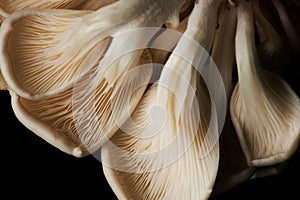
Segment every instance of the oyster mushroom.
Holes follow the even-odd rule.
[[[248,162],[249,166],[265,166],[277,164],[286,160],[293,154],[297,147],[299,142],[300,126],[300,103],[298,97],[287,83],[281,78],[261,68],[255,45],[254,28],[253,16],[251,2],[242,1],[238,7],[238,21],[235,44],[236,44],[236,58],[238,70],[238,76],[239,80],[232,94],[230,106],[231,116],[243,150]]]
[[[218,172],[213,192],[213,196],[215,196],[234,187],[239,184],[248,180],[254,174],[254,168],[249,166],[244,155],[232,123],[229,111],[228,111],[223,129],[220,138],[220,158]],[[236,64],[235,61],[235,57],[234,42],[236,30],[236,5],[228,5],[223,12],[219,27],[217,29],[211,56],[219,70],[223,80],[227,96],[227,102],[229,102],[234,86],[232,79],[232,75]]]
[[[212,102],[204,82],[198,76],[197,71],[190,62],[179,56],[183,53],[193,61],[197,60],[195,67],[202,68],[207,57],[200,53],[188,42],[187,38],[192,38],[199,42],[206,50],[210,50],[213,42],[214,34],[217,23],[218,9],[223,1],[202,0],[197,2],[189,18],[187,29],[184,33],[164,67],[159,81],[150,88],[140,102],[132,115],[112,138],[101,149],[101,159],[104,172],[108,182],[119,199],[206,199],[210,196],[217,172],[219,156],[218,133],[218,124],[215,111],[211,110]]]
[[[80,157],[96,150],[110,138],[131,113],[141,97],[150,79],[152,67],[145,67],[135,68],[139,62],[144,50],[140,50],[141,45],[144,48],[158,29],[154,29],[141,36],[126,30],[143,27],[159,27],[167,23],[177,27],[180,9],[184,4],[190,2],[185,0],[175,0],[166,2],[161,0],[153,1],[149,5],[146,1],[123,0],[102,8],[95,12],[64,10],[26,10],[14,13],[4,22],[1,28],[1,69],[8,85],[15,94],[13,101],[14,111],[21,121],[35,133],[43,138],[48,138],[47,141],[63,151]],[[57,140],[66,141],[65,138],[69,138],[71,145],[67,142],[57,143]],[[122,47],[131,48],[131,52],[124,51]],[[36,109],[35,103],[43,107]],[[118,37],[122,30],[126,33]],[[44,129],[39,124],[49,127]],[[43,108],[48,108],[46,112]]]

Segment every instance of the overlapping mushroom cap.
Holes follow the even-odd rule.
[[[151,77],[151,67],[134,70],[135,66],[140,65],[144,50],[139,47],[145,47],[155,33],[150,31],[147,36],[140,38],[130,34],[120,39],[112,37],[122,30],[128,30],[133,28],[159,26],[168,23],[177,23],[181,8],[187,1],[174,1],[172,7],[159,1],[151,6],[135,1],[128,0],[116,2],[92,13],[88,11],[60,10],[25,10],[12,14],[2,25],[0,34],[2,47],[1,70],[12,91],[16,94],[13,100],[13,105],[16,115],[32,131],[63,151],[78,156],[83,156],[98,149],[103,144],[117,131],[119,124],[123,123],[136,105],[141,97]],[[145,15],[141,12],[144,7],[154,11]],[[129,52],[121,52],[125,48],[134,49]],[[94,122],[90,115],[96,112]],[[118,11],[127,6],[123,14]],[[139,80],[144,82],[137,91],[138,84],[142,84]],[[162,12],[153,12],[158,8]],[[134,18],[133,15],[140,16],[139,18]],[[148,20],[155,17],[157,20]],[[140,13],[134,12],[140,9]],[[127,41],[131,41],[130,46]]]

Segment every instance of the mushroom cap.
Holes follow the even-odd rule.
[[[260,68],[260,63],[255,46],[254,27],[251,3],[243,1],[238,8],[238,23],[236,37],[236,57],[238,69],[239,81],[234,90],[231,98],[230,107],[230,113],[243,150],[250,166],[265,166],[277,164],[290,158],[297,148],[300,136],[300,102],[298,97],[284,79],[278,76]]]
[[[182,115],[181,122],[173,122],[173,112],[167,108],[163,115],[159,110],[160,106],[158,98],[162,98],[158,93],[157,84],[154,84],[147,92],[137,107],[132,116],[116,134],[101,148],[101,159],[104,173],[111,187],[119,199],[207,199],[211,194],[218,168],[219,152],[219,147],[218,143],[210,143],[216,135],[217,129],[216,124],[209,114],[204,111],[211,106],[206,105],[206,109],[201,106],[201,121],[199,126],[193,123],[199,120],[195,120],[197,109],[190,109],[183,111]],[[200,101],[207,97],[203,92]],[[175,97],[170,93],[170,100]],[[208,131],[209,124],[211,127]],[[195,132],[195,127],[198,127]]]
[[[264,166],[277,164],[290,158],[297,148],[299,143],[300,133],[300,102],[298,97],[287,83],[280,77],[264,70],[264,77],[266,81],[263,83],[263,87],[259,89],[260,96],[254,101],[243,98],[240,92],[239,84],[236,86],[231,98],[231,103],[230,107],[232,119],[234,123],[241,144],[247,158],[249,164],[255,166]],[[258,108],[260,112],[256,112]]]
[[[139,55],[128,73],[124,72],[124,76],[117,81],[113,87],[108,87],[108,82],[104,79],[98,82],[97,75],[99,69],[97,65],[87,73],[71,87],[52,96],[32,100],[21,97],[14,93],[12,103],[16,115],[23,124],[36,134],[51,144],[64,152],[79,157],[92,153],[101,147],[118,129],[133,111],[143,94],[152,75],[152,70],[151,66],[143,67],[138,66],[152,61],[147,50],[141,57]],[[117,62],[115,65],[121,64]]]
[[[57,44],[64,38],[59,37],[66,31],[84,15],[89,11],[53,10],[34,10],[26,10],[17,12],[9,16],[2,25],[0,31],[1,38],[0,42],[1,48],[0,63],[2,74],[12,90],[21,96],[29,98],[33,95],[44,93],[61,87],[67,83],[72,82],[81,71],[82,73],[84,67],[88,67],[91,65],[95,65],[107,48],[107,44],[104,42],[99,44],[98,48],[94,48],[94,52],[83,55],[81,63],[72,57],[65,58],[68,51],[68,45]],[[93,58],[93,53],[98,55],[98,59]],[[77,70],[73,69],[77,66]]]

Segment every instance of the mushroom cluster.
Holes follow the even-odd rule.
[[[228,190],[245,181],[259,177],[279,173],[284,164],[291,158],[297,149],[300,137],[300,102],[298,96],[282,75],[292,59],[296,57],[300,49],[300,3],[296,0],[273,0],[267,1],[249,0],[62,0],[0,0],[0,90],[9,91],[13,111],[21,123],[38,136],[63,152],[78,157],[85,157],[101,149],[101,160],[105,176],[113,191],[119,199],[207,199]]]

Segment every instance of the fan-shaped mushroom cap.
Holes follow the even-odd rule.
[[[217,173],[219,156],[218,135],[218,123],[215,110],[209,94],[203,80],[199,78],[196,70],[191,63],[172,53],[167,62],[158,83],[153,85],[147,92],[133,113],[131,118],[126,121],[120,129],[101,149],[101,158],[105,175],[109,183],[119,199],[207,199],[211,193]],[[214,34],[208,34],[214,32],[217,20],[217,9],[222,1],[209,1],[203,0],[196,4],[189,19],[187,28],[174,51],[181,50],[188,53],[192,59],[199,59],[199,65],[203,65],[208,58],[191,50],[191,46],[186,43],[185,37],[194,38],[206,49],[211,49]],[[200,24],[204,26],[194,26]]]
[[[15,13],[9,17],[1,27],[0,34],[2,35],[0,43],[1,45],[1,69],[4,77],[12,89],[19,95],[30,98],[31,94],[41,94],[59,87],[72,80],[86,67],[90,65],[95,65],[102,56],[108,46],[105,42],[99,43],[98,48],[94,48],[94,52],[87,52],[81,60],[81,63],[71,57],[72,55],[65,55],[68,50],[68,44],[59,44],[64,37],[60,37],[63,33],[71,28],[72,24],[77,22],[81,17],[90,12],[84,11],[54,10],[28,10]],[[21,95],[25,93],[23,87],[29,92],[25,95]]]
[[[151,63],[151,59],[147,50],[140,59],[132,64],[138,67],[133,66],[131,71],[113,88],[106,89],[107,83],[106,79],[99,83],[96,82],[96,87],[89,87],[91,82],[95,81],[96,67],[80,79],[77,84],[51,97],[31,100],[20,97],[12,92],[12,105],[15,113],[18,118],[24,125],[49,143],[66,153],[79,157],[84,156],[96,150],[110,138],[117,130],[121,124],[133,110],[139,101],[146,88],[147,84],[151,77],[152,68],[148,66],[143,68],[138,66],[146,63]]]
[[[213,148],[208,150],[211,146],[209,137],[217,136],[212,132],[217,131],[216,122],[212,122],[209,114],[201,112],[201,124],[195,133],[195,124],[191,121],[194,117],[195,112],[189,113],[186,109],[186,113],[182,113],[182,123],[172,125],[171,109],[164,116],[155,114],[155,108],[158,104],[157,99],[157,85],[154,85],[146,94],[135,111],[132,117],[132,121],[127,122],[124,126],[126,130],[130,130],[130,132],[124,132],[121,130],[113,136],[111,140],[102,147],[102,160],[105,175],[112,188],[119,199],[207,199],[211,192],[217,171],[219,152],[218,144],[214,144]],[[162,128],[155,126],[165,120],[166,124]],[[209,123],[211,123],[211,132],[207,132]],[[206,95],[201,93],[201,102]],[[206,155],[204,151],[210,151]],[[206,103],[205,108],[209,107]]]
[[[71,9],[92,10],[96,10],[104,6],[112,3],[116,1],[117,0],[62,0],[50,0],[52,1],[46,0],[37,0],[39,1],[33,0],[24,0],[20,1],[12,0],[2,0],[0,3],[0,25],[1,25],[5,18],[9,16],[11,14],[17,11],[25,9],[39,8],[40,10],[41,8],[48,9]],[[0,88],[4,88],[4,86],[1,86]],[[0,76],[2,76],[1,73]]]
[[[235,89],[231,98],[231,115],[241,144],[249,165],[260,166],[273,165],[287,160],[294,152],[298,146],[300,133],[300,102],[298,97],[287,83],[281,78],[271,73],[261,69],[257,54],[255,47],[254,28],[253,17],[251,9],[251,2],[242,1],[238,8],[238,23],[236,37],[236,53],[239,81]]]

